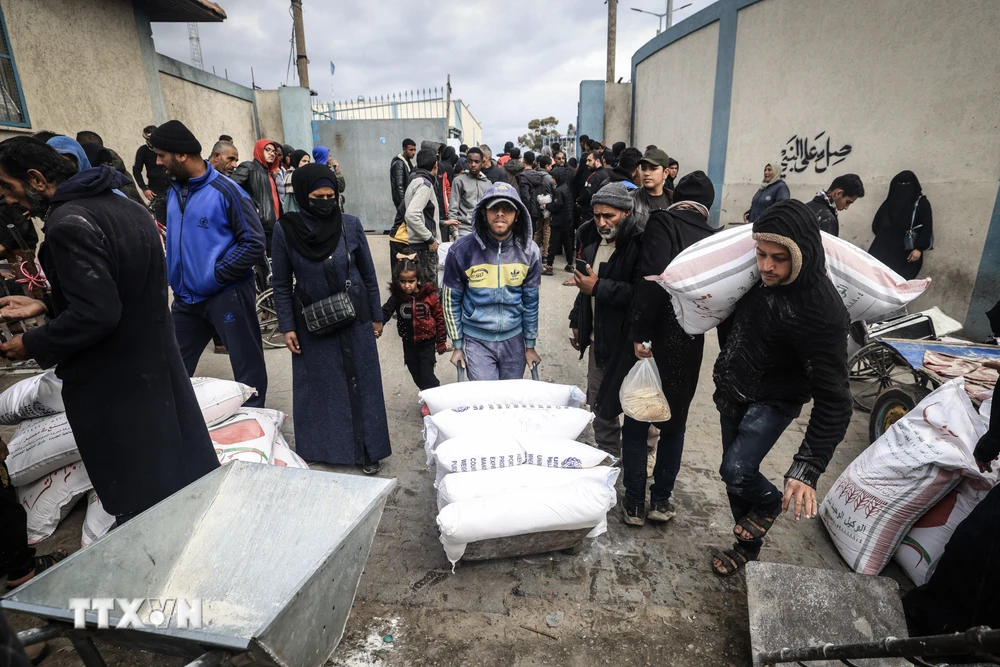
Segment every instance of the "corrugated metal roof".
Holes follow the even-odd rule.
[[[226,12],[217,4],[209,0],[136,0],[142,4],[151,22],[223,22],[227,17]]]

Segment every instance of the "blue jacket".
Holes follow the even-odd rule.
[[[462,349],[465,334],[484,341],[503,341],[523,333],[526,348],[534,348],[538,332],[538,315],[541,257],[539,249],[532,239],[531,219],[515,187],[499,181],[488,189],[473,211],[474,232],[454,241],[447,255],[443,283],[443,307],[448,334],[457,349]],[[484,203],[502,196],[515,202],[519,214],[511,236],[501,244],[488,232]]]
[[[251,276],[253,266],[263,261],[265,248],[263,227],[251,199],[238,185],[206,163],[207,171],[204,175],[181,184],[171,180],[167,195],[166,257],[169,283],[176,297],[185,303],[198,303],[234,287]]]
[[[753,196],[751,206],[747,213],[749,214],[748,222],[753,223],[763,215],[766,210],[776,203],[790,199],[790,194],[787,184],[781,179],[769,184],[766,188],[757,190]]]

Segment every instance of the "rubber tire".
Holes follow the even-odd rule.
[[[873,443],[886,432],[893,423],[910,411],[931,392],[928,388],[912,384],[888,387],[880,393],[874,402],[869,421],[869,442]],[[895,415],[889,414],[895,411]]]

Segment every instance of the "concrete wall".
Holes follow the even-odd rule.
[[[464,103],[459,99],[455,104],[458,118],[461,122],[460,126],[462,131],[461,143],[465,143],[469,146],[478,145],[482,144],[483,134],[481,126]]]
[[[154,122],[146,81],[135,17],[130,0],[103,0],[99,2],[80,2],[76,0],[0,0],[15,63],[19,74],[31,128],[17,129],[0,126],[0,139],[44,129],[72,136],[84,129],[95,131],[130,164],[135,150],[142,141],[141,128]]]
[[[285,142],[298,149],[311,151],[313,147],[313,140],[311,98],[307,88],[287,86],[278,89],[281,113],[281,121],[284,134]]]
[[[395,217],[389,182],[389,168],[392,158],[400,152],[402,140],[408,136],[419,142],[426,139],[444,143],[445,137],[444,118],[439,119],[313,121],[314,144],[329,147],[333,158],[338,160],[347,183],[345,194],[345,212],[358,216],[367,231],[389,230]]]
[[[169,118],[181,120],[195,135],[203,146],[203,157],[208,157],[212,146],[223,133],[233,137],[234,143],[240,154],[241,161],[251,160],[256,136],[254,129],[252,103],[229,96],[225,94],[169,75],[161,73],[161,85]]]
[[[957,12],[955,3],[926,3],[919,0],[842,0],[834,4],[817,0],[721,0],[647,43],[633,58],[635,145],[656,143],[681,162],[681,173],[707,166],[717,190],[716,214],[720,223],[737,222],[746,210],[767,162],[782,159],[792,196],[806,201],[839,174],[857,172],[865,182],[867,196],[841,215],[841,236],[866,249],[872,238],[870,224],[894,174],[909,168],[918,175],[934,211],[936,249],[927,254],[922,275],[934,278],[932,286],[913,308],[936,305],[966,324],[969,335],[985,335],[981,311],[1000,298],[1000,252],[984,251],[988,233],[1000,244],[1000,86],[1000,53],[993,46],[1000,27],[1000,4],[992,0],[963,0]],[[834,156],[804,159],[795,138]],[[817,30],[817,26],[841,26],[845,16],[851,16],[850,29]]]
[[[581,80],[578,106],[577,129],[577,136],[586,135],[592,139],[602,139],[604,134],[604,104],[605,82],[598,80]]]
[[[605,83],[604,104],[604,144],[610,146],[619,141],[630,142],[631,124],[632,85],[627,83]]]
[[[279,90],[255,90],[254,94],[256,103],[261,136],[285,144],[284,130],[282,124]]]

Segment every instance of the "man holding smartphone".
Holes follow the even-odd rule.
[[[581,226],[579,232],[583,259],[577,259],[573,282],[579,291],[570,316],[570,343],[582,356],[589,347],[587,382],[588,404],[595,407],[608,362],[619,343],[633,296],[641,247],[639,241],[641,230],[636,227],[632,214],[633,199],[623,183],[608,183],[592,197],[594,218]],[[596,442],[599,448],[615,456],[621,455],[621,430],[617,416],[606,420],[597,415],[593,423]]]

